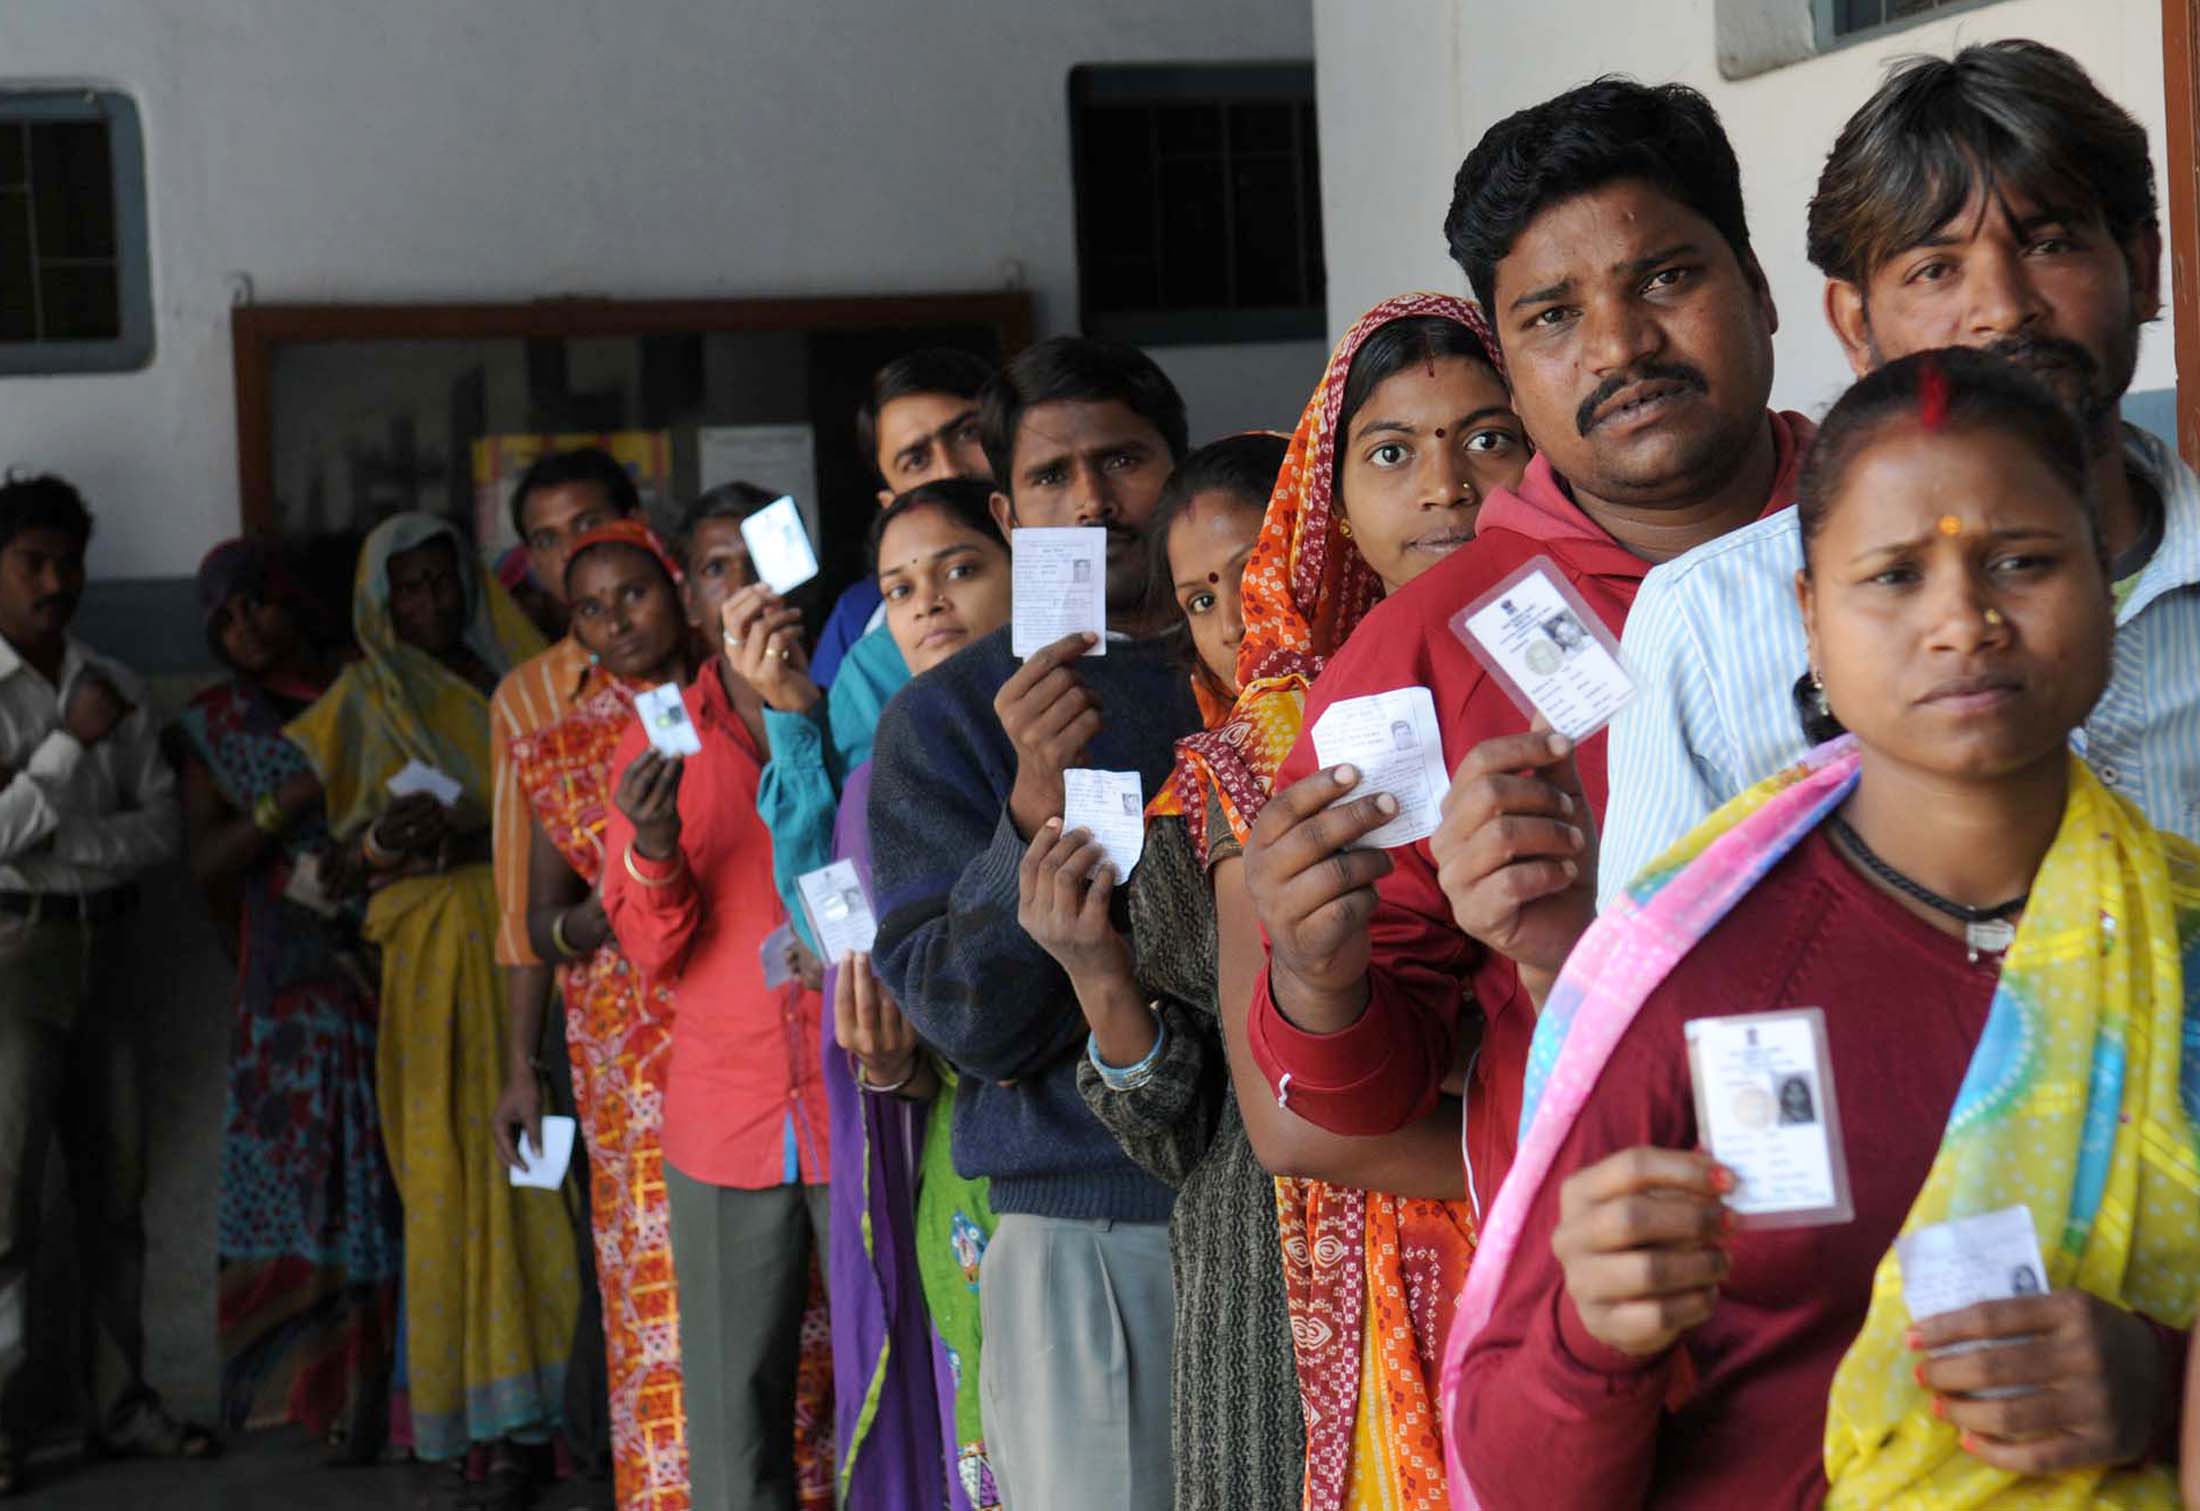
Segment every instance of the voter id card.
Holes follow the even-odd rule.
[[[1359,842],[1367,848],[1386,849],[1414,844],[1435,832],[1449,784],[1432,695],[1426,687],[1415,685],[1333,702],[1317,719],[1312,730],[1317,761],[1324,769],[1350,763],[1361,774],[1358,783],[1340,799],[1340,804],[1385,793],[1397,800],[1397,814]]]
[[[797,878],[798,894],[825,963],[838,965],[852,954],[871,951],[875,941],[876,925],[872,910],[853,863],[844,859]]]
[[[644,691],[636,697],[635,708],[651,746],[666,756],[679,757],[699,754],[702,748],[699,736],[685,706],[681,690],[677,684],[669,683]]]
[[[1822,1010],[1812,1007],[1691,1020],[1684,1025],[1700,1138],[1713,1157],[1735,1174],[1737,1184],[1726,1203],[1741,1228],[1777,1228],[1834,1225],[1854,1218]]]
[[[1620,663],[1618,643],[1548,557],[1536,557],[1451,618],[1451,629],[1525,712],[1541,715],[1550,728],[1578,743],[1605,726],[1634,696],[1635,685]]]

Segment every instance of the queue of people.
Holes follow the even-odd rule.
[[[518,1509],[605,1447],[621,1508],[776,1508],[2162,1506],[2200,1502],[2191,1327],[2200,1292],[2200,826],[2200,476],[2117,411],[2161,296],[2161,238],[2145,133],[2063,53],[2010,40],[1902,65],[1831,145],[1808,227],[1829,320],[1858,378],[1820,420],[1772,410],[1774,309],[1722,123],[1694,90],[1606,77],[1494,123],[1460,165],[1444,232],[1473,295],[1400,294],[1347,330],[1293,430],[1195,440],[1169,378],[1134,347],[1058,336],[1006,361],[915,351],[880,369],[855,428],[879,492],[867,576],[817,625],[755,578],[740,526],[778,493],[739,482],[700,495],[661,539],[620,466],[586,449],[543,458],[511,499],[528,570],[565,629],[546,644],[451,524],[399,514],[362,549],[347,639],[264,543],[218,546],[198,582],[217,683],[177,721],[178,784],[130,675],[68,638],[91,518],[56,478],[0,486],[0,1177],[0,1409],[17,1410],[41,1153],[60,1137],[85,1235],[92,1436],[108,1451],[205,1457],[224,1431],[294,1419],[357,1462],[398,1447],[449,1466],[455,1504]],[[239,979],[220,1206],[222,1421],[177,1422],[141,1378],[142,1136],[100,940],[175,843],[178,816]],[[1565,599],[1543,666],[1612,644],[1635,694],[1610,725],[1567,735],[1458,626],[1539,572]],[[1420,839],[1386,844],[1402,799],[1360,764],[1322,759],[1320,731],[1362,699],[1404,691],[1431,707],[1444,780]],[[1105,627],[1017,653],[1017,531],[1102,529]],[[1998,1298],[1922,1310],[1925,1238],[2014,1211],[2038,1240]],[[1728,1134],[1817,1136],[1830,1194],[1797,1222],[1768,1222]],[[1814,1024],[1810,1067],[1706,1097],[1727,1018],[1756,1036]],[[1132,866],[1066,815],[1073,772],[1136,777],[1145,836]],[[832,948],[802,881],[841,861],[877,925],[870,950]],[[560,1108],[579,1120],[566,1191],[513,1185]],[[636,710],[670,683],[695,747],[661,750]],[[23,1486],[22,1444],[0,1420],[0,1494]]]

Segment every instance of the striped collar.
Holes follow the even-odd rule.
[[[2123,450],[2127,462],[2158,489],[2164,510],[2162,541],[2147,564],[2142,568],[2118,615],[2119,623],[2128,623],[2154,600],[2173,590],[2200,586],[2200,478],[2166,442],[2147,431],[2126,424]]]

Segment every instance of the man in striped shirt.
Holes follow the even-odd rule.
[[[2121,422],[2118,407],[2135,369],[2140,328],[2159,313],[2161,239],[2145,131],[2064,54],[2035,42],[2011,40],[1966,47],[1951,59],[1921,59],[1896,72],[1841,132],[1810,205],[1809,254],[1827,278],[1826,313],[1857,374],[1914,351],[1957,345],[2001,353],[2038,374],[2081,416],[2094,444],[2094,488],[2119,607],[2111,685],[2074,741],[2102,781],[2132,799],[2159,828],[2200,838],[2200,479],[2164,443]],[[1627,625],[1622,649],[1640,691],[1611,729],[1609,798],[1599,891],[1605,903],[1716,807],[1799,757],[1808,743],[1798,709],[1809,701],[1805,639],[1794,587],[1802,550],[1792,509],[1663,564],[1648,575]]]

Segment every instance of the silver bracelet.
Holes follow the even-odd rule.
[[[1128,1067],[1112,1067],[1101,1058],[1096,1037],[1088,1036],[1088,1059],[1108,1089],[1121,1092],[1139,1089],[1152,1079],[1167,1045],[1166,1024],[1160,1012],[1160,1005],[1157,999],[1147,1004],[1154,1017],[1155,1031],[1154,1043],[1139,1061]]]

